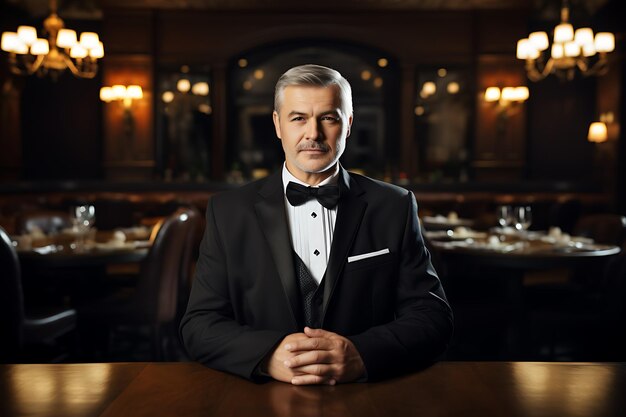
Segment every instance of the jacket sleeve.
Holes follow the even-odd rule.
[[[222,245],[214,213],[212,198],[207,207],[205,232],[200,247],[195,276],[186,312],[180,323],[180,333],[185,347],[190,357],[212,368],[255,380],[260,378],[255,370],[266,355],[286,336],[287,332],[272,330],[254,330],[249,326],[238,323],[233,312],[229,291],[229,278],[225,252]]]
[[[395,319],[387,324],[372,327],[361,333],[349,337],[359,352],[366,367],[368,380],[375,380],[413,370],[432,363],[444,352],[452,336],[453,324],[452,312],[439,279],[431,263],[429,254],[424,243],[417,214],[417,205],[413,193],[409,192],[407,198],[406,226],[402,240],[399,260],[395,306]]]

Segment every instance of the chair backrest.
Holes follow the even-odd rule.
[[[178,299],[178,291],[181,269],[181,261],[184,256],[186,239],[188,231],[188,221],[193,215],[192,209],[182,208],[162,221],[146,259],[142,262],[140,275],[135,294],[136,298],[135,302],[139,303],[138,309],[145,316],[145,320],[156,324],[169,322],[175,319]]]
[[[579,219],[574,227],[573,234],[577,236],[583,236],[591,238],[598,243],[615,245],[620,246],[623,244],[626,237],[626,217],[616,214],[595,214],[583,216]]]
[[[22,214],[17,220],[17,230],[21,233],[30,233],[37,228],[47,234],[56,233],[65,228],[68,228],[72,226],[72,222],[69,214],[67,213],[52,211],[37,211],[35,212]]]
[[[22,343],[22,332],[24,320],[24,308],[20,266],[16,251],[12,244],[11,240],[4,229],[0,226],[0,337],[0,360],[6,356],[11,358]]]
[[[184,250],[180,265],[180,272],[178,292],[178,306],[177,321],[180,321],[186,310],[193,278],[195,262],[198,256],[198,251],[202,235],[202,218],[200,212],[194,208],[189,208],[189,217],[187,221],[187,233],[185,237]]]

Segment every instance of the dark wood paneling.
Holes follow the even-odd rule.
[[[477,115],[473,165],[476,179],[507,181],[521,179],[525,160],[526,144],[526,104],[515,104],[507,108],[503,108],[494,103],[485,102],[483,96],[487,87],[494,86],[501,88],[507,86],[514,87],[526,85],[525,73],[510,55],[488,55],[479,57],[477,65],[477,94],[476,101]]]
[[[129,85],[134,84],[142,87],[144,96],[141,100],[134,100],[129,110],[125,109],[122,103],[118,101],[105,104],[103,108],[104,132],[104,164],[106,177],[112,179],[151,178],[155,164],[154,121],[154,105],[152,92],[153,84],[153,63],[151,55],[115,55],[109,57],[106,63],[103,79],[103,85],[110,86],[116,84]],[[132,122],[132,130],[128,130],[128,122]]]

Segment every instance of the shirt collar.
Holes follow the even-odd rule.
[[[310,185],[298,179],[290,173],[286,166],[286,163],[284,163],[282,172],[283,188],[284,193],[286,193],[286,188],[289,182],[294,182],[306,186],[310,186]],[[340,164],[336,163],[335,172],[330,176],[324,180],[319,184],[311,187],[317,187],[330,184],[334,185],[338,183],[339,172]]]

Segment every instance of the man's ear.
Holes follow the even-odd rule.
[[[276,112],[278,111],[273,111],[273,121],[275,128],[276,136],[280,139],[282,140],[281,129],[280,130],[279,114]]]
[[[350,115],[348,119],[347,130],[346,137],[347,139],[350,135],[351,131],[351,127],[353,120],[353,115]]]

